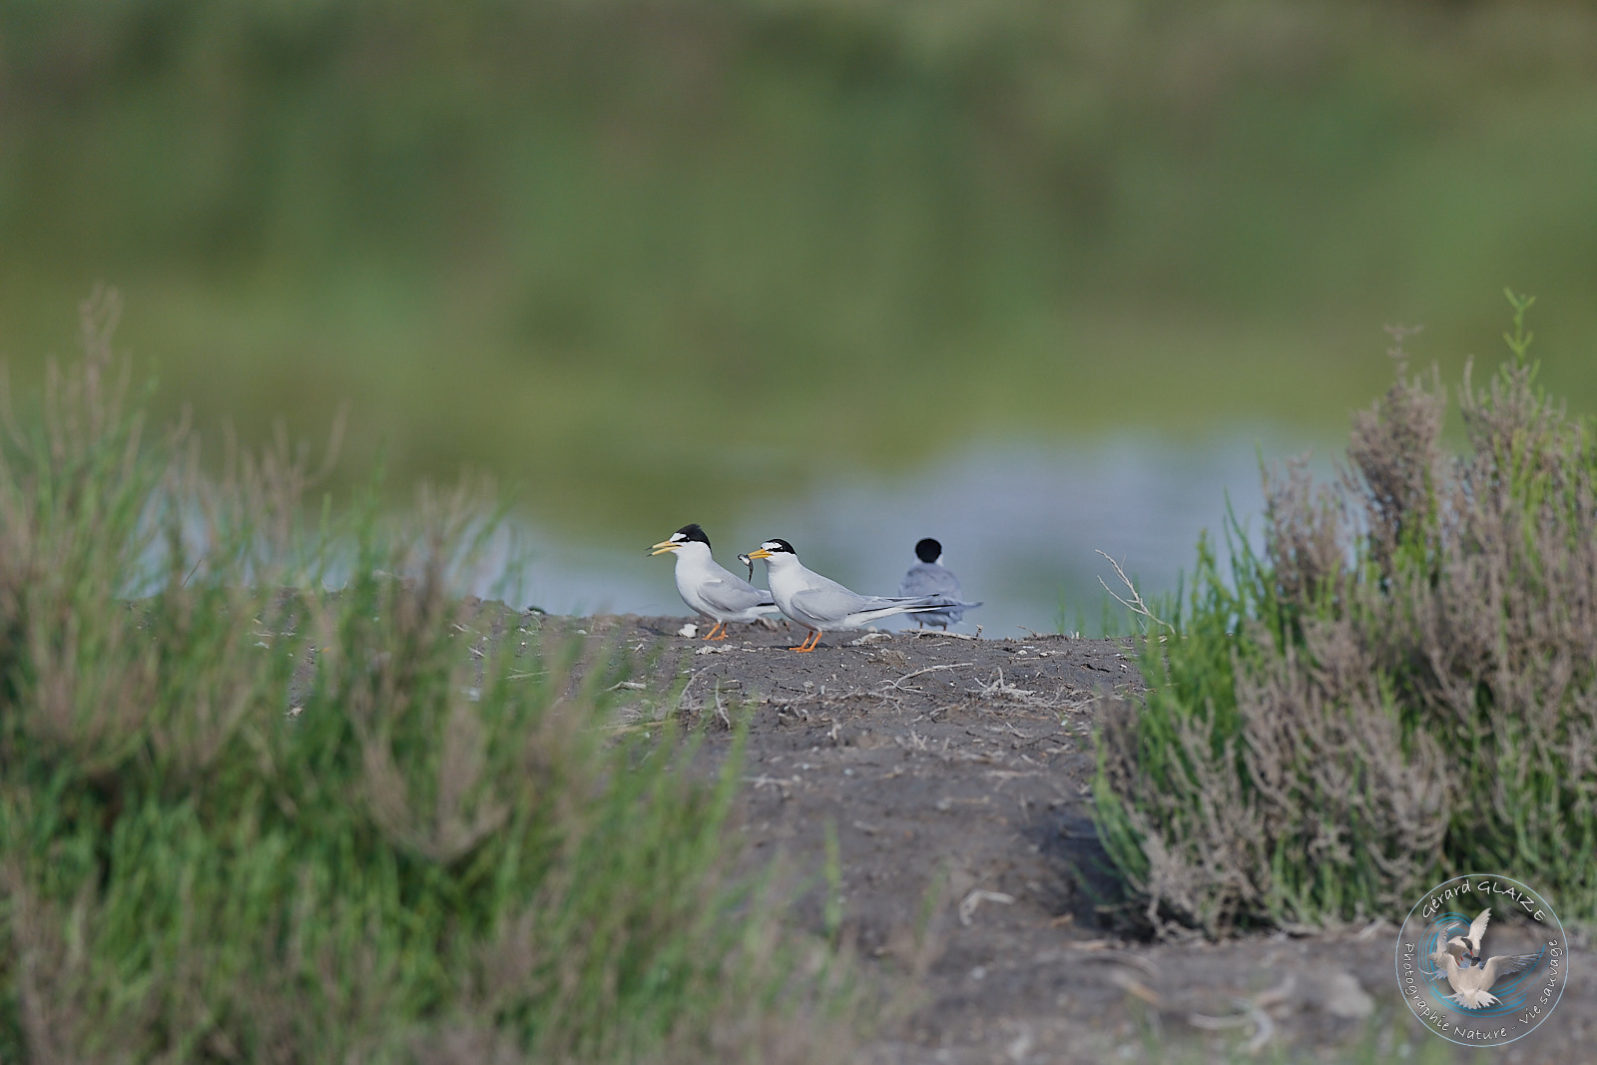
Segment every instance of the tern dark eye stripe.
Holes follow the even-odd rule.
[[[696,523],[689,523],[673,533],[670,539],[676,541],[695,541],[703,543],[708,547],[710,542],[706,534],[700,525]]]
[[[710,550],[709,539],[700,525],[694,523],[682,527],[667,540],[654,546],[651,556],[669,553],[674,556],[675,577],[678,593],[695,614],[713,624],[702,639],[720,641],[729,638],[727,624],[762,622],[777,608],[769,592],[758,588],[716,563]],[[703,550],[690,550],[701,544]]]

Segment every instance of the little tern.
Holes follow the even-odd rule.
[[[962,594],[959,581],[952,571],[941,565],[942,545],[935,538],[922,538],[915,546],[915,552],[919,561],[909,569],[900,583],[898,594],[905,597],[943,595],[958,601]],[[917,625],[934,625],[946,630],[950,624],[959,622],[963,615],[963,608],[952,608],[942,611],[928,611],[916,613]]]
[[[704,640],[723,640],[727,638],[726,626],[730,622],[752,622],[761,620],[777,608],[772,594],[753,585],[714,562],[708,537],[696,522],[683,527],[650,549],[651,556],[669,553],[675,554],[675,580],[681,598],[695,613],[717,622],[705,636]]]
[[[751,559],[762,559],[766,562],[769,582],[776,604],[783,614],[812,631],[801,645],[790,650],[804,652],[813,651],[823,631],[857,629],[892,615],[959,608],[972,608],[981,604],[964,603],[939,595],[908,597],[886,597],[861,595],[803,566],[790,543],[780,538],[768,540],[746,555]]]

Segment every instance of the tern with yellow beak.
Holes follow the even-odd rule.
[[[696,522],[683,526],[666,540],[652,546],[650,556],[671,553],[675,554],[675,579],[679,593],[686,604],[698,614],[716,623],[703,639],[709,640],[727,639],[726,625],[730,622],[748,622],[765,621],[777,608],[771,593],[758,588],[714,562],[708,537]]]
[[[766,562],[769,584],[777,606],[784,615],[810,630],[810,635],[800,646],[789,649],[804,652],[813,651],[824,631],[859,629],[892,615],[975,607],[980,603],[963,603],[945,596],[886,597],[861,595],[830,579],[803,567],[790,543],[782,539],[770,539],[746,554],[749,559],[761,559]]]

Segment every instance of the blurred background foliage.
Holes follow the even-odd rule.
[[[1278,424],[1303,440],[1340,438],[1349,415],[1389,380],[1383,323],[1426,323],[1413,354],[1452,366],[1499,334],[1504,284],[1536,294],[1547,385],[1590,409],[1597,379],[1582,342],[1597,327],[1597,12],[1588,4],[1541,2],[1118,2],[814,0],[371,3],[361,1],[0,0],[0,353],[17,379],[71,348],[76,302],[101,280],[127,297],[120,343],[162,378],[160,402],[258,438],[280,417],[296,432],[317,433],[348,403],[351,473],[384,454],[397,482],[471,466],[496,472],[564,535],[649,543],[685,520],[717,522],[854,469],[909,474],[976,441],[1016,439],[1062,449],[1115,434],[1154,434],[1179,449],[1207,435]]]

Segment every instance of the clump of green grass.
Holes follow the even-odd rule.
[[[1175,637],[1145,646],[1146,700],[1110,706],[1103,720],[1095,807],[1107,848],[1158,927],[1194,926],[1213,936],[1247,925],[1312,925],[1402,912],[1417,894],[1447,876],[1480,870],[1509,871],[1554,899],[1566,921],[1597,917],[1597,658],[1597,450],[1591,425],[1538,387],[1525,316],[1532,300],[1510,293],[1515,325],[1505,336],[1512,354],[1483,388],[1466,375],[1458,393],[1465,448],[1450,454],[1442,439],[1448,398],[1436,375],[1409,375],[1399,337],[1397,379],[1382,398],[1355,418],[1345,467],[1335,483],[1316,486],[1299,465],[1268,475],[1263,549],[1255,552],[1233,520],[1226,537],[1230,579],[1211,545],[1202,543],[1187,597],[1174,605]]]
[[[182,428],[152,433],[109,342],[117,304],[103,295],[85,306],[86,359],[52,375],[36,418],[7,414],[0,467],[0,1059],[28,1061],[575,1061],[843,1058],[849,1025],[815,1022],[847,1007],[830,949],[783,932],[761,887],[728,873],[736,851],[728,825],[739,759],[710,779],[682,770],[692,737],[625,738],[605,727],[616,663],[578,663],[577,650],[517,615],[454,595],[452,581],[491,530],[469,495],[429,496],[406,528],[383,521],[373,498],[314,524],[300,518],[314,473],[309,452],[281,445],[261,455],[230,454],[219,477],[202,476],[197,441]],[[337,570],[349,575],[337,593],[322,585]]]

